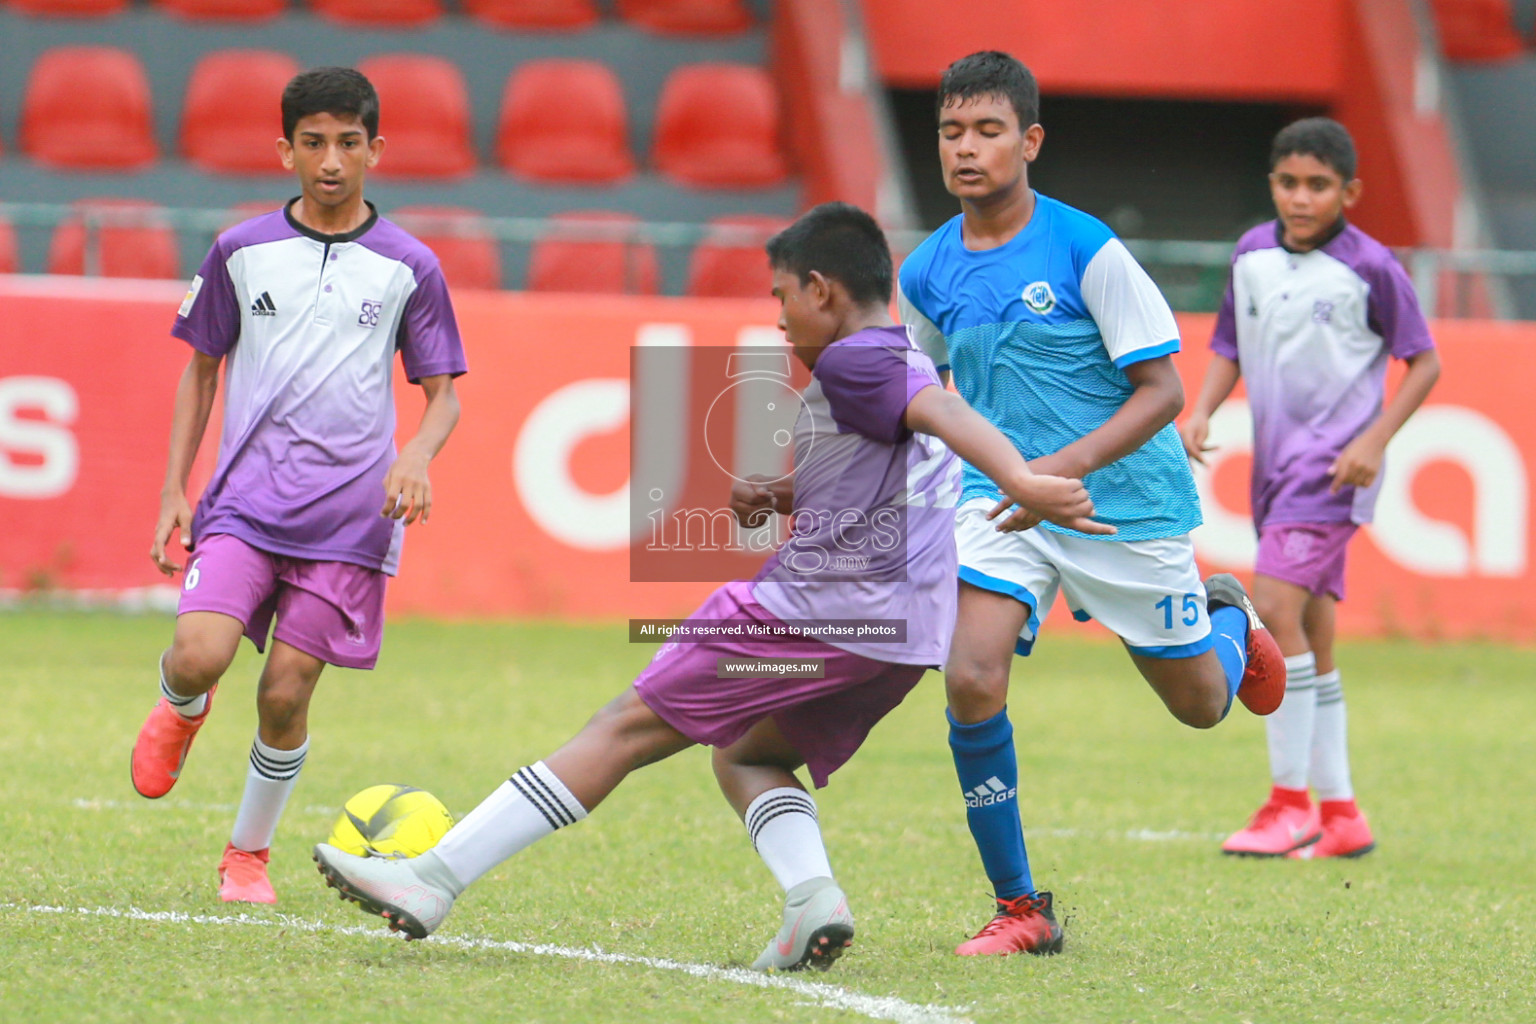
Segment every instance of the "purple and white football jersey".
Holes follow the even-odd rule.
[[[1346,487],[1331,495],[1328,469],[1341,450],[1381,414],[1388,357],[1405,359],[1434,346],[1407,273],[1384,246],[1350,224],[1319,248],[1301,254],[1283,247],[1279,222],[1272,220],[1245,233],[1234,252],[1231,278],[1211,342],[1212,351],[1238,362],[1247,390],[1254,423],[1254,453],[1251,492],[1254,522],[1370,522],[1382,477],[1369,488]]]
[[[903,422],[908,403],[923,388],[941,385],[932,360],[914,345],[905,326],[864,330],[827,346],[819,355],[794,428],[794,506],[791,535],[755,576],[753,597],[782,621],[906,621],[904,643],[869,642],[833,635],[819,637],[833,646],[883,662],[941,666],[947,657],[956,611],[957,556],[953,536],[954,511],[960,491],[961,463],[939,439],[910,431]]]
[[[286,207],[230,228],[215,241],[179,311],[172,333],[206,355],[226,357],[223,428],[217,465],[194,515],[194,537],[227,533],[269,553],[320,561],[342,561],[395,574],[404,530],[402,522],[382,517],[383,477],[396,456],[392,361],[398,349],[409,379],[465,372],[466,364],[454,313],[437,259],[425,245],[374,212],[360,228],[343,235],[323,236],[294,221]]]

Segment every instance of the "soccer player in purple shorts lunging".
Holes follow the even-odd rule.
[[[953,520],[960,466],[945,444],[991,476],[1007,497],[991,511],[996,519],[1013,507],[1087,532],[1109,534],[1113,528],[1091,521],[1089,494],[1080,482],[1033,473],[1005,437],[940,384],[935,366],[889,316],[893,272],[887,242],[869,215],[843,203],[816,207],[767,244],[782,331],[812,375],[794,431],[795,468],[791,477],[774,484],[737,482],[730,505],[745,525],[778,513],[791,516],[792,534],[752,580],[732,582],[715,591],[687,622],[785,630],[788,622],[905,620],[905,642],[872,644],[801,636],[785,642],[716,639],[666,643],[631,686],[547,759],[518,770],[425,855],[401,861],[353,857],[323,843],[314,849],[321,871],[346,896],[417,939],[437,929],[462,891],[496,865],[547,835],[586,816],[632,771],[702,742],[715,748],[713,766],[723,794],[742,818],[756,849],[786,894],[782,927],[753,965],[758,970],[829,967],[855,934],[846,898],[833,879],[812,799],[794,774],[803,765],[818,787],[856,751],[874,724],[904,699],[926,669],[944,664],[956,607]],[[823,678],[719,678],[718,662],[727,659],[816,659],[824,663]],[[883,549],[865,576],[826,578],[827,552]],[[905,547],[867,543],[881,519],[905,524]]]
[[[1213,354],[1199,398],[1180,432],[1189,457],[1203,463],[1211,415],[1244,377],[1254,422],[1252,509],[1259,540],[1253,601],[1286,658],[1286,694],[1266,723],[1273,789],[1251,821],[1222,844],[1226,854],[1301,858],[1363,855],[1375,847],[1372,832],[1355,803],[1349,769],[1344,699],[1333,652],[1336,603],[1343,599],[1346,546],[1359,525],[1372,519],[1386,444],[1424,399],[1439,376],[1439,360],[1407,274],[1387,249],[1344,219],[1361,192],[1353,143],[1344,126],[1325,118],[1308,118],[1281,130],[1272,145],[1270,186],[1279,218],[1249,230],[1237,244],[1229,285],[1211,344]],[[1383,408],[1385,371],[1389,357],[1406,360],[1408,369],[1391,402]],[[1320,808],[1309,799],[1308,784],[1317,789]]]
[[[380,652],[386,578],[396,572],[405,525],[428,518],[432,499],[428,468],[460,416],[452,379],[467,366],[439,261],[426,246],[386,220],[363,198],[364,177],[383,154],[377,94],[366,78],[352,69],[330,67],[304,72],[288,83],[281,100],[284,137],[276,142],[283,166],[297,173],[301,194],[280,209],[245,222],[220,235],[195,277],[171,332],[194,349],[176,392],[168,466],[151,556],[168,577],[182,568],[166,552],[174,537],[189,551],[172,646],[160,657],[160,698],[139,733],[132,755],[132,784],[143,797],[160,798],[172,789],[243,633],[261,650],[272,644],[257,690],[258,725],[243,797],[219,870],[221,899],[228,902],[275,903],[266,868],[272,837],[308,752],[307,708],[325,664],[371,670]],[[187,479],[214,404],[219,366],[227,360],[223,429],[217,465],[194,515],[186,496]],[[427,401],[416,436],[396,455],[392,363],[398,349],[409,379],[423,388]]]

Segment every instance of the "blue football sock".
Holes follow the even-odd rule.
[[[1242,609],[1232,606],[1222,606],[1211,611],[1209,616],[1216,641],[1214,646],[1225,675],[1228,689],[1228,700],[1223,712],[1225,717],[1240,686],[1247,664],[1246,649],[1249,625],[1248,617]]]
[[[966,801],[968,824],[997,898],[1011,899],[1034,892],[1017,802],[1018,772],[1012,725],[1005,709],[993,717],[977,724],[960,724],[946,712],[950,726],[950,743],[959,780]]]

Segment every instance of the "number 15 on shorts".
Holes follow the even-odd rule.
[[[1181,606],[1179,610],[1181,623],[1186,626],[1194,626],[1200,619],[1200,595],[1193,593],[1185,593],[1182,598]],[[1173,629],[1175,612],[1175,595],[1170,594],[1155,603],[1155,607],[1164,612],[1164,629]]]

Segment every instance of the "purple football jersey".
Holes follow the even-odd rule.
[[[228,533],[268,553],[321,561],[348,562],[395,574],[404,526],[379,514],[384,502],[383,477],[396,456],[392,361],[398,349],[409,379],[466,371],[463,347],[438,261],[426,246],[375,212],[361,227],[344,235],[323,236],[294,221],[286,207],[234,227],[217,238],[183,304],[171,332],[205,354],[226,357],[223,426],[217,465],[194,516],[194,537]]]
[[[783,621],[905,621],[905,643],[865,642],[855,637],[825,635],[820,638],[836,647],[885,662],[940,666],[947,656],[955,616],[957,565],[952,523],[959,492],[960,462],[939,439],[911,432],[903,423],[907,405],[922,388],[942,386],[931,359],[913,344],[905,327],[868,329],[831,344],[819,354],[794,430],[794,505],[790,537],[755,576],[754,599]]]
[[[1238,362],[1246,385],[1254,423],[1254,453],[1251,490],[1254,522],[1370,522],[1382,477],[1369,488],[1346,487],[1331,495],[1328,469],[1343,448],[1381,414],[1387,359],[1405,359],[1434,346],[1407,273],[1386,248],[1350,224],[1320,248],[1300,254],[1283,247],[1279,223],[1272,221],[1249,230],[1239,242],[1233,258],[1231,278],[1210,346],[1216,353]]]

